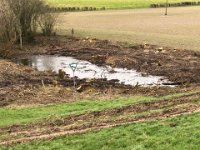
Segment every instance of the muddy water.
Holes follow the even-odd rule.
[[[165,83],[169,83],[169,81],[163,77],[147,75],[139,73],[134,70],[128,70],[124,68],[112,68],[109,66],[100,67],[90,63],[91,62],[76,59],[71,57],[58,56],[44,55],[37,55],[25,59],[21,59],[17,61],[17,63],[31,66],[36,69],[40,71],[44,71],[51,70],[57,72],[61,69],[67,73],[70,77],[73,77],[73,72],[69,65],[72,63],[78,63],[77,68],[75,72],[75,76],[81,79],[88,78],[86,79],[91,79],[95,78],[96,79],[105,78],[108,80],[117,79],[121,83],[125,84],[126,85],[141,85],[146,86],[151,85],[153,86],[158,85],[162,85]]]

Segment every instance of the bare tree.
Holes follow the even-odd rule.
[[[14,36],[15,36],[15,25],[16,19],[14,15],[10,10],[9,12],[9,7],[5,1],[3,0],[1,0],[0,7],[1,8],[0,11],[0,30],[1,40],[4,41],[12,41]]]
[[[1,21],[0,26],[0,37],[2,37],[2,40],[8,41],[12,41],[14,39],[15,43],[17,40],[20,44],[22,49],[22,47],[23,41],[30,42],[33,40],[39,24],[42,28],[43,26],[42,30],[46,30],[46,33],[48,30],[48,35],[53,31],[49,31],[49,30],[53,30],[55,23],[53,16],[54,15],[49,14],[43,1],[44,0],[0,0],[0,17]],[[42,22],[41,23],[41,18],[47,20]],[[44,28],[44,25],[48,27]]]
[[[39,18],[39,24],[43,33],[43,35],[49,36],[53,34],[52,31],[53,33],[54,29],[56,22],[56,17],[57,19],[56,15],[58,14],[52,13],[46,13],[42,14]]]
[[[168,0],[166,0],[165,9],[165,15],[168,15],[168,7],[169,5]]]

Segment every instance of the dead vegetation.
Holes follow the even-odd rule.
[[[119,43],[88,38],[81,39],[62,37],[38,37],[36,46],[27,46],[31,50],[18,53],[17,51],[9,56],[14,57],[18,56],[23,57],[27,57],[27,55],[38,54],[44,54],[70,56],[80,59],[89,61],[98,65],[109,65],[113,67],[124,67],[130,69],[135,69],[141,72],[145,75],[148,74],[152,75],[165,76],[175,84],[180,86],[175,88],[163,87],[146,87],[148,88],[137,86],[133,87],[120,84],[115,80],[108,81],[104,79],[87,81],[87,79],[77,80],[77,90],[76,95],[74,98],[73,80],[66,76],[65,78],[61,78],[53,72],[39,72],[29,67],[14,64],[14,63],[4,60],[0,60],[0,104],[1,106],[21,104],[43,104],[67,102],[73,101],[77,99],[107,99],[124,96],[143,95],[166,95],[170,93],[175,93],[178,91],[186,91],[198,88],[200,81],[199,71],[200,61],[200,53],[198,52],[174,49],[165,47],[162,48],[157,46],[148,45],[142,45],[132,46],[125,43]]]
[[[191,84],[200,84],[200,76],[199,72],[200,68],[200,52],[194,51],[190,51],[165,47],[160,47],[152,45],[147,46],[143,45],[131,46],[127,44],[123,43],[115,43],[106,40],[102,41],[96,39],[86,38],[84,39],[66,39],[65,42],[52,42],[52,47],[46,50],[46,54],[54,55],[71,56],[75,57],[79,59],[86,60],[98,65],[109,65],[113,67],[117,67],[131,69],[135,69],[140,72],[146,73],[151,75],[164,76],[168,78],[171,81],[178,85]]]
[[[96,80],[90,80],[89,82],[85,79],[81,80],[77,80],[77,91],[78,92],[74,93],[73,84],[73,79],[66,77],[63,79],[59,79],[59,76],[52,72],[40,72],[33,69],[29,67],[24,66],[15,64],[6,60],[0,60],[0,106],[15,105],[45,104],[56,103],[69,102],[73,101],[77,99],[86,99],[90,100],[99,99],[112,99],[114,98],[135,95],[165,95],[168,93],[172,93],[182,90],[179,88],[172,89],[165,87],[157,87],[151,88],[137,87],[127,86],[120,84],[115,81],[108,81],[104,79]]]

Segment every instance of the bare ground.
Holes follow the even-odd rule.
[[[64,79],[60,79],[59,76],[52,72],[39,72],[27,67],[21,65],[17,65],[11,62],[4,60],[0,60],[0,106],[4,106],[14,104],[43,104],[67,102],[73,101],[77,99],[108,99],[117,97],[139,95],[166,95],[172,93],[197,89],[200,82],[200,52],[177,49],[152,45],[130,45],[126,43],[117,42],[113,42],[106,40],[102,40],[87,38],[72,38],[60,36],[61,37],[49,37],[51,38],[38,37],[36,41],[37,44],[33,46],[26,46],[27,51],[20,52],[16,51],[9,55],[12,57],[27,57],[34,54],[43,54],[68,56],[72,56],[79,59],[86,60],[98,65],[109,65],[113,67],[119,67],[131,69],[135,69],[143,73],[143,75],[153,75],[164,76],[174,83],[171,84],[182,85],[176,88],[162,87],[151,87],[147,88],[136,86],[135,87],[119,84],[114,80],[108,82],[105,79],[88,81],[84,80],[77,80],[78,86],[80,89],[74,98],[73,81],[66,75]]]
[[[185,91],[185,88],[181,89],[181,88],[172,89],[165,87],[159,87],[149,88],[137,87],[125,86],[121,84],[116,83],[116,81],[98,80],[92,80],[89,82],[85,80],[77,80],[77,87],[80,89],[76,92],[74,92],[73,85],[73,80],[66,76],[65,79],[59,79],[58,75],[54,73],[50,72],[39,72],[29,67],[18,65],[7,60],[0,60],[0,106],[17,105],[24,105],[47,104],[56,103],[71,102],[77,100],[83,99],[92,100],[107,100],[122,97],[127,97],[137,95],[165,95],[170,93],[174,93],[180,91]],[[187,90],[191,90],[194,88],[187,88]]]
[[[53,48],[47,49],[45,53],[46,54],[54,55],[71,56],[75,57],[79,59],[86,60],[98,65],[109,65],[113,67],[118,67],[130,69],[135,69],[140,72],[159,76],[163,76],[167,77],[171,81],[178,85],[182,84],[193,83],[197,84],[200,83],[200,78],[199,73],[200,67],[200,52],[194,51],[189,51],[180,49],[176,49],[167,47],[161,47],[153,45],[136,45],[132,46],[126,43],[113,42],[106,40],[100,40],[88,38],[79,39],[73,38],[75,39],[65,39],[64,43],[58,43],[52,41]]]

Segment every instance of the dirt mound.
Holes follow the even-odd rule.
[[[42,86],[42,82],[46,84],[52,83],[51,82],[53,78],[53,74],[49,74],[45,72],[39,72],[29,67],[18,65],[6,60],[0,60],[0,106],[5,106],[11,103],[17,99],[25,100],[26,101],[30,100],[30,98],[35,97],[39,91],[41,86]]]

